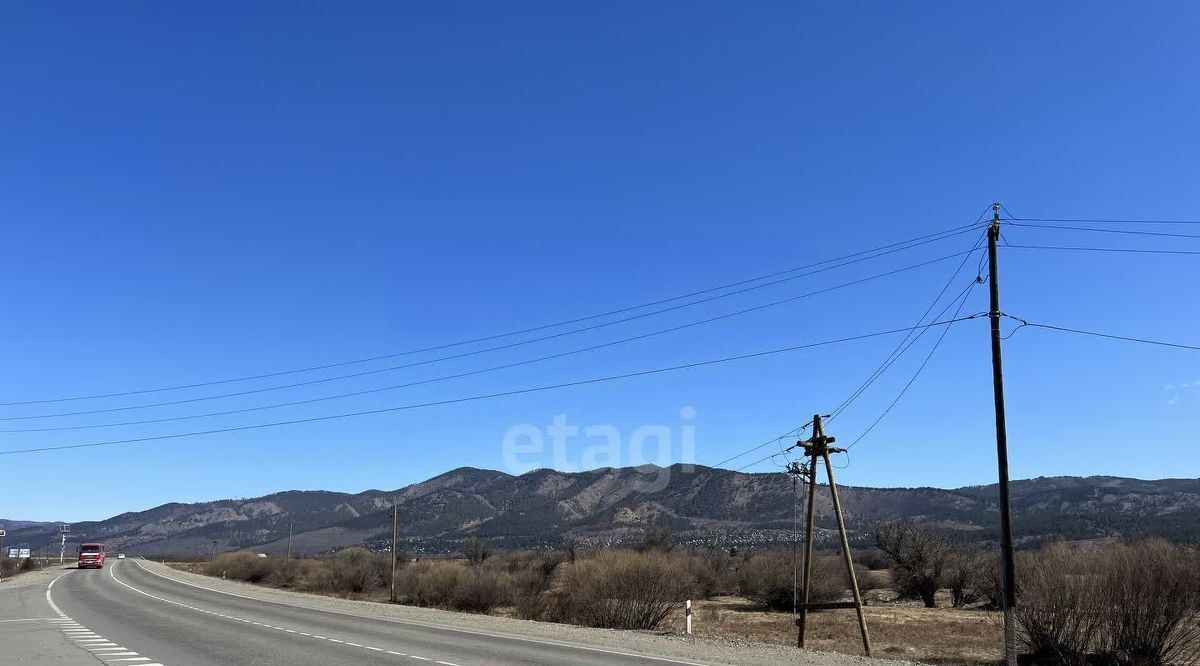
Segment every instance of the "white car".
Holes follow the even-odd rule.
[[[117,555],[117,559],[125,559],[125,557],[126,557],[124,553],[120,553]]]

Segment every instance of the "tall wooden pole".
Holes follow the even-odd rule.
[[[806,518],[805,554],[803,562],[803,601],[799,609],[799,616],[796,621],[798,629],[797,645],[801,648],[805,648],[805,642],[807,611],[810,599],[815,513],[816,473],[816,455],[811,455],[809,463],[808,496]],[[820,414],[814,416],[814,435],[820,423]]]
[[[1000,233],[999,215],[1000,205],[996,202],[993,206],[993,221],[987,232],[988,244],[990,307],[989,312],[994,395],[1001,530],[1000,554],[1002,567],[1005,658],[1007,666],[1016,666],[1015,630],[1013,612],[1017,602],[1015,590],[1015,569],[1013,549],[1006,424],[1002,364],[997,249],[997,243]]]
[[[866,656],[871,656],[871,645],[863,608],[862,600],[853,563],[838,492],[834,476],[833,468],[827,451],[823,457],[830,487],[832,501],[840,535],[844,559],[847,569],[848,579],[850,583],[858,622]]]
[[[392,531],[390,579],[390,601],[395,604],[397,600],[396,587],[397,546],[398,534],[398,508],[394,499],[393,501],[393,512]]]

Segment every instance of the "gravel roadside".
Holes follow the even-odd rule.
[[[912,662],[889,661],[835,653],[817,652],[752,641],[636,631],[597,629],[495,616],[479,615],[425,608],[342,599],[258,586],[237,581],[223,580],[179,570],[154,562],[138,560],[129,562],[142,565],[150,571],[185,582],[258,600],[276,602],[379,619],[434,625],[501,635],[607,648],[616,646],[631,652],[710,664],[726,664],[734,666],[757,666],[765,664],[803,664],[807,666],[898,666]]]
[[[0,592],[33,586],[46,586],[52,580],[69,569],[75,569],[74,563],[70,565],[53,565],[34,571],[24,572],[18,575],[4,578],[0,583]]]

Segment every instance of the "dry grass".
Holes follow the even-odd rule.
[[[875,656],[924,662],[952,664],[996,662],[1002,658],[1000,647],[1002,639],[998,614],[985,611],[944,608],[927,609],[918,603],[866,607],[865,612]],[[796,629],[791,613],[764,612],[754,604],[738,597],[719,597],[713,600],[695,602],[694,632],[699,635],[739,638],[779,644],[795,645]],[[806,643],[810,649],[862,655],[862,645],[853,609],[813,613],[809,615]],[[683,614],[677,614],[664,626],[681,631],[684,625]]]

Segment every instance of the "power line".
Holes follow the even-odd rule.
[[[839,409],[834,411],[830,416],[829,421],[844,412],[846,408],[861,396],[863,392],[877,381],[914,346],[919,342],[928,329],[924,329],[910,339],[906,338],[890,357],[861,385],[857,391],[848,398]],[[977,283],[973,280],[966,288],[955,296],[933,319],[941,319],[960,299],[964,302]]]
[[[832,420],[847,408],[888,369],[916,344],[928,329],[923,329],[910,343],[909,339],[914,330],[908,333],[861,386],[841,403],[828,418],[827,422]],[[899,394],[871,426],[852,443],[848,449],[863,439],[895,406],[922,372],[948,333],[949,326],[937,341],[916,372]],[[969,255],[958,267],[918,320],[918,325],[926,318],[961,272]],[[960,303],[956,315],[960,312],[971,292],[980,279],[977,277],[934,318],[940,318],[956,303]],[[786,452],[776,452],[735,470],[740,472],[780,455],[786,456]],[[752,448],[734,457],[739,457],[782,439],[781,437]],[[981,214],[980,219],[993,208],[989,204]],[[976,240],[972,252],[980,247],[980,240]],[[982,272],[982,260],[976,272]]]
[[[718,467],[738,458],[758,450],[792,436],[797,436],[805,430],[811,423],[795,428],[775,438],[769,440],[719,462],[713,464],[712,467]]]
[[[764,457],[759,459],[742,467],[738,468],[735,472],[742,472],[763,462],[783,454],[782,452],[776,452]]]
[[[909,332],[897,345],[876,370],[856,390],[834,409],[827,421],[832,422],[873,384],[908,348],[904,346],[913,333]],[[924,321],[930,314],[962,271],[970,257],[968,253],[917,321],[918,325]],[[935,319],[940,317],[958,300],[956,296],[950,303]],[[982,238],[975,241],[972,248],[972,252],[979,249]],[[921,331],[919,338],[925,331]]]
[[[524,366],[624,344],[743,315],[890,276],[955,257],[950,256],[901,268],[741,310],[613,341],[500,365],[395,385],[300,400],[199,414],[109,423],[0,430],[0,433],[17,433],[74,430],[142,425],[230,415],[288,407],[372,394],[434,383]],[[0,418],[0,421],[25,420],[47,418],[55,415]],[[82,413],[61,415],[74,416]],[[120,410],[97,410],[101,412]],[[136,406],[122,409],[136,409]]]
[[[1006,247],[1016,249],[1056,250],[1069,251],[1085,251],[1119,253],[1146,254],[1191,255],[1200,255],[1200,251],[1177,250],[1140,249],[1072,246],[1019,245],[1006,245]]]
[[[1100,228],[1045,224],[1010,222],[1010,226],[1039,229],[1054,230],[1064,230],[1127,235],[1195,239],[1200,239],[1200,235],[1123,229],[1106,229]]]
[[[906,327],[763,351],[647,370],[500,392],[353,412],[206,430],[125,439],[0,451],[0,455],[4,455],[95,447],[166,440],[205,435],[244,431],[333,420],[470,402],[495,398],[534,393],[658,374],[768,356],[894,334],[908,331],[912,327]],[[987,313],[979,313],[958,319],[929,323],[926,327],[946,325],[981,317]]]
[[[929,329],[923,329],[912,342],[905,346],[912,334],[912,330],[908,333],[861,386],[841,403],[828,418],[827,422],[832,420],[843,411],[872,384]],[[918,320],[917,325],[921,324],[944,295],[950,286],[960,273],[970,257],[970,253],[980,248],[982,237],[975,241],[972,248]],[[750,448],[715,465],[719,466],[739,457],[746,455],[783,439],[789,433]],[[953,299],[934,319],[942,317],[963,294]],[[990,203],[979,215],[977,222],[983,218],[992,208]],[[773,454],[750,464],[752,466],[779,454]],[[974,287],[974,280],[966,291]],[[981,260],[987,259],[985,255]]]
[[[1011,222],[1051,222],[1074,223],[1109,224],[1135,224],[1158,225],[1200,225],[1200,220],[1165,220],[1143,219],[1106,219],[1084,218],[1048,218],[1011,216],[1001,220]]]
[[[979,226],[978,222],[918,237],[809,264],[650,302],[543,325],[466,340],[358,359],[267,373],[208,381],[127,391],[19,401],[0,402],[0,406],[16,406],[119,397],[220,385],[342,367],[463,346],[590,321],[737,287],[851,259],[866,260],[944,240],[969,232]],[[756,289],[803,276],[795,276],[790,278],[752,287]],[[719,296],[718,298],[744,293],[750,288]],[[678,307],[686,307],[713,299],[707,299]]]
[[[846,449],[851,449],[871,433],[875,428],[892,410],[899,402],[919,377],[941,345],[949,333],[951,326],[946,326],[918,368],[896,397],[870,426],[857,437]],[[972,283],[963,297],[954,315],[957,319],[968,299],[971,289],[976,283]]]
[[[1031,327],[1109,339],[1165,347],[1200,351],[1200,345],[1193,345],[1171,342],[1085,330],[1029,321],[1006,314],[1004,316],[1019,322],[1024,327]]]
[[[840,289],[891,276],[957,257],[964,253],[956,253],[844,283],[733,312],[615,341],[528,360],[506,364],[483,370],[461,373],[428,380],[313,399],[287,402],[275,405],[218,412],[202,415],[165,418],[103,425],[2,431],[1,432],[23,432],[141,424],[232,414],[263,409],[289,406],[391,390],[505,369],[631,342],[758,311]],[[193,403],[223,398],[262,393],[299,387],[425,365],[523,345],[538,340],[532,340],[477,351],[391,367],[281,386],[262,388],[226,394],[131,406],[51,414],[5,417],[0,417],[0,422],[56,418],[118,412]],[[573,333],[600,328],[617,322],[608,323],[558,334],[541,339],[557,338]]]

